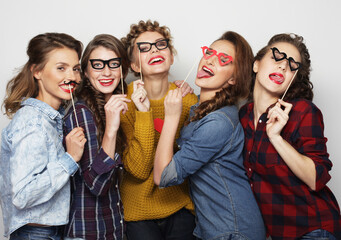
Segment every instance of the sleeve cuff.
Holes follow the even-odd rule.
[[[75,174],[79,167],[78,165],[73,158],[69,153],[65,152],[65,153],[62,158],[61,158],[59,162],[67,173],[72,176]]]
[[[97,174],[101,174],[106,173],[110,171],[114,168],[117,167],[122,166],[122,163],[120,155],[117,153],[115,153],[114,159],[110,158],[105,152],[102,147],[101,148],[96,158],[99,161],[97,161],[92,164],[92,167]]]
[[[172,160],[168,165],[163,171],[161,177],[159,187],[162,188],[170,186],[180,184],[178,183],[177,182],[178,178],[178,174],[177,174],[175,161],[172,158]]]
[[[149,121],[152,122],[153,122],[153,118],[152,109],[151,109],[147,112],[143,112],[136,110],[136,122],[140,122],[144,123]]]

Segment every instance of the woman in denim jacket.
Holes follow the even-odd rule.
[[[7,86],[7,95],[4,102],[6,113],[9,117],[14,116],[9,125],[3,130],[2,135],[0,163],[0,196],[6,236],[10,235],[10,239],[62,239],[58,226],[66,224],[68,219],[70,200],[70,191],[69,178],[79,169],[76,162],[80,160],[86,140],[82,128],[74,128],[66,138],[67,153],[63,147],[63,136],[62,127],[63,117],[62,100],[70,100],[70,94],[80,81],[80,71],[79,60],[82,50],[82,43],[67,34],[53,33],[39,34],[31,40],[28,46],[27,53],[30,58],[19,74],[10,81]]]
[[[166,187],[179,184],[189,177],[191,194],[195,207],[197,223],[194,233],[199,239],[265,239],[265,229],[261,215],[251,190],[243,165],[242,151],[244,138],[243,131],[238,118],[238,109],[236,104],[240,98],[247,96],[251,80],[253,54],[251,48],[244,38],[234,32],[227,32],[209,47],[202,47],[204,55],[199,64],[197,76],[195,82],[201,89],[199,103],[193,106],[190,113],[190,118],[186,126],[182,129],[181,136],[178,140],[181,149],[173,155],[173,142],[181,111],[181,93],[178,89],[169,92],[165,100],[165,119],[161,135],[156,152],[154,167],[154,182],[161,187]]]

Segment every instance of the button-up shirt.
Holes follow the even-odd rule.
[[[80,168],[71,180],[72,196],[69,224],[65,227],[65,236],[72,238],[81,238],[89,240],[114,239],[122,239],[124,230],[123,213],[123,208],[119,191],[118,180],[119,172],[123,170],[120,156],[116,153],[113,159],[106,154],[102,147],[99,146],[97,139],[97,128],[93,114],[83,101],[79,100],[75,105],[75,111],[77,115],[79,126],[83,128],[87,142],[85,143],[83,156],[79,162]],[[65,136],[75,127],[77,127],[77,122],[74,113],[73,108],[71,108],[65,118],[64,132]]]
[[[311,189],[293,173],[272,145],[267,135],[266,130],[267,112],[263,113],[258,120],[257,128],[254,127],[254,122],[253,103],[249,103],[242,108],[239,113],[241,122],[245,132],[244,165],[257,201],[260,207],[267,229],[273,240],[282,239],[294,239],[316,229],[325,229],[337,236],[337,239],[341,239],[341,223],[340,210],[337,202],[334,196],[330,190],[326,185],[330,178],[329,172],[332,166],[326,147],[326,139],[323,133],[324,127],[322,114],[316,106],[309,101],[300,99],[292,101],[293,106],[289,115],[289,120],[281,132],[281,136],[300,153],[310,158],[314,162],[316,170],[316,191]]]
[[[69,177],[77,171],[78,166],[71,156],[65,152],[62,142],[63,138],[62,124],[63,118],[63,114],[61,110],[57,111],[47,104],[34,98],[30,98],[22,102],[22,107],[17,111],[12,120],[7,127],[3,129],[2,134],[0,165],[0,196],[6,236],[27,223],[33,223],[47,225],[63,225],[67,223],[68,219],[70,203],[70,188]]]
[[[189,175],[191,196],[195,205],[197,224],[194,234],[200,238],[205,239],[226,239],[232,236],[236,237],[252,239],[265,239],[265,229],[261,215],[251,190],[243,165],[242,153],[244,138],[243,130],[238,118],[238,110],[236,106],[227,106],[210,113],[198,121],[192,122],[183,128],[178,142],[181,148],[173,157],[171,162],[163,171],[160,184],[161,187],[170,186],[182,183]],[[193,116],[196,105],[191,109],[190,116]]]

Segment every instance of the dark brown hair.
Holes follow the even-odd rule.
[[[27,48],[27,54],[29,58],[26,64],[22,67],[17,75],[8,82],[6,89],[6,96],[3,103],[6,115],[11,118],[21,107],[21,103],[24,99],[37,96],[39,92],[38,82],[34,78],[33,73],[36,71],[41,71],[45,66],[48,60],[48,54],[55,49],[68,48],[76,51],[79,59],[81,57],[82,49],[82,43],[71,36],[63,33],[46,33],[44,34],[40,34],[31,39]]]
[[[233,77],[235,81],[235,85],[229,85],[221,90],[222,91],[216,93],[214,98],[201,103],[195,111],[195,115],[191,119],[191,121],[195,121],[202,118],[211,112],[228,105],[232,105],[237,104],[239,100],[248,96],[251,83],[252,71],[253,53],[251,48],[247,41],[243,37],[237,33],[232,31],[226,31],[220,38],[215,41],[223,40],[228,41],[234,45],[235,51],[235,57],[233,62],[234,66],[234,70]]]
[[[92,52],[96,49],[101,46],[111,51],[115,52],[117,56],[121,58],[121,62],[123,77],[124,79],[128,73],[128,67],[129,63],[124,46],[117,38],[111,35],[107,34],[101,34],[94,37],[89,43],[84,51],[81,61],[82,77],[82,82],[80,87],[76,89],[76,94],[79,98],[83,99],[94,115],[97,128],[97,139],[100,147],[101,145],[104,134],[106,122],[104,106],[106,102],[104,94],[95,89],[92,85],[90,81],[85,75],[89,63],[89,59]],[[120,126],[118,131],[118,135],[116,143],[116,152],[122,154],[124,148],[126,143],[126,138]],[[124,80],[122,87],[121,80],[112,94],[122,94],[122,89],[123,87],[127,93],[127,85]]]
[[[168,42],[168,46],[172,54],[176,55],[176,51],[173,45],[170,30],[168,27],[164,26],[160,26],[160,24],[156,21],[147,20],[146,22],[142,20],[137,24],[132,24],[130,27],[130,31],[127,35],[127,36],[122,38],[121,40],[123,43],[127,52],[128,57],[130,62],[134,61],[133,56],[133,52],[135,44],[136,39],[143,33],[148,31],[160,33],[164,38],[169,40]],[[135,72],[131,69],[134,73],[136,75],[134,76],[139,76],[139,72]]]
[[[292,83],[287,92],[284,99],[285,101],[297,98],[303,98],[311,101],[313,98],[313,85],[310,79],[311,63],[310,59],[310,55],[304,41],[303,37],[292,33],[291,34],[284,33],[278,34],[273,36],[269,41],[267,45],[260,50],[255,57],[255,61],[260,61],[266,54],[274,44],[278,43],[283,42],[291,44],[296,47],[300,54],[301,58],[301,66],[298,71],[295,78]],[[256,73],[253,73],[252,88],[250,93],[249,100],[252,100],[253,96],[253,90],[256,77]]]

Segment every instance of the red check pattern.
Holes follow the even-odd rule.
[[[244,157],[244,166],[246,170],[255,196],[258,203],[269,234],[273,240],[286,239],[295,239],[303,235],[316,229],[324,229],[335,235],[337,239],[341,239],[341,221],[340,210],[336,199],[331,191],[326,185],[330,178],[329,172],[332,166],[326,147],[327,140],[324,136],[324,128],[322,112],[312,103],[301,99],[292,101],[293,107],[289,116],[289,120],[283,129],[281,134],[284,139],[294,147],[297,151],[313,160],[316,167],[316,191],[311,190],[307,185],[294,175],[272,145],[266,133],[267,112],[263,114],[258,121],[256,130],[254,124],[253,103],[247,104],[241,108],[239,115],[245,134]]]

